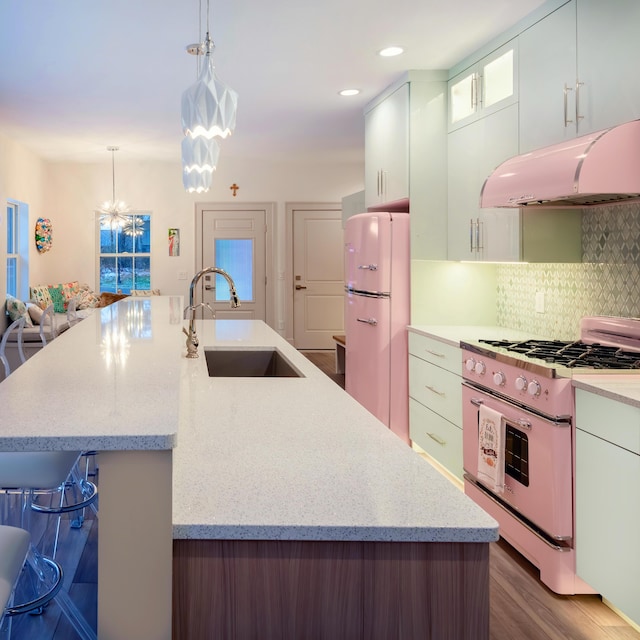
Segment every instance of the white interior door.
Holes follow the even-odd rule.
[[[330,210],[311,210],[307,208],[293,211],[293,288],[294,343],[297,349],[333,349],[335,345],[331,336],[344,333],[344,239],[340,209]]]
[[[262,210],[208,210],[204,208],[202,212],[202,268],[214,266],[225,270],[234,281],[240,301],[240,307],[236,309],[230,308],[230,297],[228,285],[225,279],[218,274],[206,274],[201,280],[201,290],[196,292],[197,300],[207,303],[213,308],[217,319],[258,319],[266,321],[266,212]],[[197,317],[209,317],[210,314],[199,312]]]

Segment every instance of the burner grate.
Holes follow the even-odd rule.
[[[556,364],[571,368],[620,369],[640,369],[640,352],[627,351],[616,347],[597,344],[590,344],[579,341],[529,340],[523,341],[495,340],[480,340],[480,342],[528,357],[542,360],[550,364]]]

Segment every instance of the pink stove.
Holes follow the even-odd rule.
[[[541,580],[554,592],[562,594],[593,593],[593,589],[575,575],[575,487],[574,470],[575,442],[574,393],[571,381],[572,373],[640,372],[640,319],[604,317],[589,317],[581,320],[581,341],[531,340],[519,341],[499,340],[463,342],[463,449],[465,492],[499,522],[501,536],[539,568]],[[487,407],[500,417],[504,432],[504,481],[498,486],[486,481],[479,469],[481,407]]]

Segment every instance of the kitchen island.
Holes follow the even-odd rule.
[[[488,542],[497,539],[497,524],[277,334],[257,321],[197,321],[201,358],[186,360],[180,299],[155,296],[148,299],[126,299],[79,324],[26,363],[0,385],[4,409],[0,439],[1,450],[100,449],[99,638],[165,638],[174,637],[230,637],[271,637],[433,637],[488,638]],[[203,351],[228,347],[243,349],[276,348],[302,376],[289,378],[239,378],[209,377]]]

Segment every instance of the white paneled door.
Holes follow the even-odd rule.
[[[261,209],[233,210],[208,209],[204,208],[202,212],[202,267],[214,266],[224,269],[234,280],[240,301],[240,307],[232,310],[229,303],[230,295],[226,280],[218,274],[207,274],[201,279],[202,289],[197,292],[197,299],[209,304],[215,312],[217,319],[253,319],[266,320],[266,211]],[[202,316],[199,312],[198,317],[208,317],[206,310]]]
[[[308,205],[304,208],[292,210],[293,239],[293,301],[294,343],[297,349],[332,349],[336,346],[331,336],[344,333],[344,271],[343,266],[344,240],[340,208],[330,209],[311,209]]]

